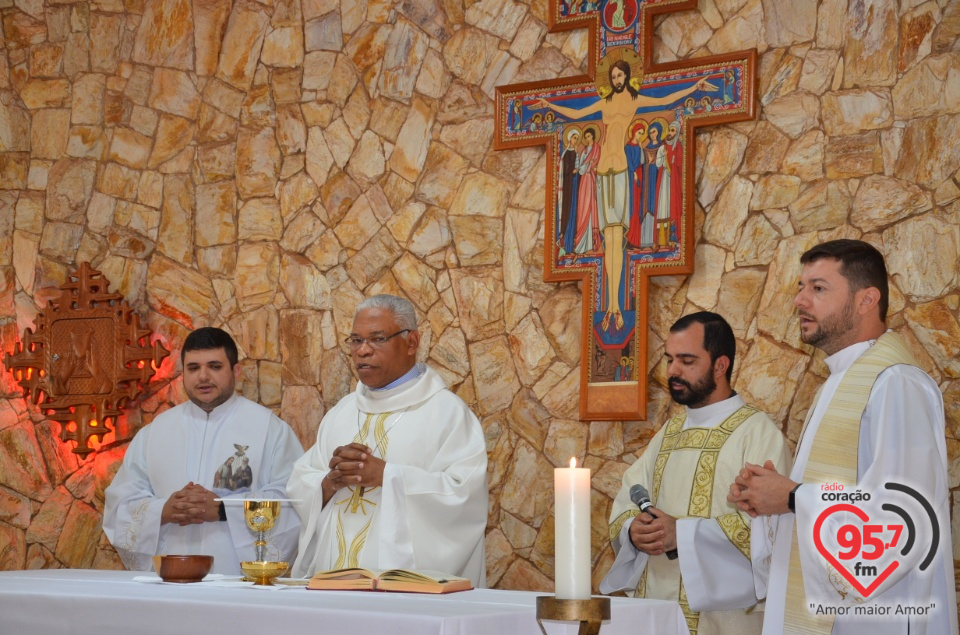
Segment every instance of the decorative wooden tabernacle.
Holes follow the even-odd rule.
[[[5,364],[24,391],[24,398],[38,405],[48,418],[62,424],[61,439],[76,441],[77,447],[72,451],[83,456],[94,450],[87,445],[91,437],[101,438],[111,430],[110,422],[119,415],[121,406],[139,395],[169,352],[157,341],[149,345],[150,330],[141,328],[139,316],[120,294],[108,293],[109,281],[85,261],[61,288],[60,298],[50,302],[36,318],[36,333],[27,328],[12,352],[5,355]]]
[[[546,208],[544,250],[544,279],[548,281],[583,281],[580,418],[584,420],[641,419],[646,417],[648,277],[658,275],[691,274],[694,266],[694,132],[700,127],[754,118],[756,49],[662,64],[653,64],[653,16],[697,7],[696,0],[550,0],[551,32],[586,26],[589,30],[589,75],[497,87],[495,147],[501,149],[547,145]]]

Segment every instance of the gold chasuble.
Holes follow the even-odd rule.
[[[679,519],[704,519],[708,523],[715,522],[726,538],[742,555],[744,565],[748,567],[750,560],[750,519],[742,515],[726,499],[726,493],[745,461],[761,463],[768,458],[788,469],[789,453],[781,433],[765,414],[750,406],[742,405],[718,423],[703,427],[687,424],[687,411],[670,419],[656,435],[643,455],[626,472],[623,479],[624,486],[615,501],[609,529],[611,539],[617,546],[624,525],[629,525],[639,512],[625,494],[632,484],[640,483],[649,487],[654,506]],[[697,611],[690,608],[680,566],[684,554],[681,549],[680,560],[670,560],[664,556],[649,557],[633,596],[676,601],[680,604],[692,635],[726,635],[760,633],[762,614],[748,609]]]
[[[809,459],[802,477],[802,483],[822,484],[829,482],[841,483],[844,487],[857,485],[860,428],[861,420],[874,384],[881,372],[897,364],[917,365],[916,361],[897,334],[889,332],[881,336],[847,371],[841,380],[812,441],[804,438],[807,426],[820,398],[819,390],[809,409],[798,445],[812,442]],[[833,631],[834,615],[814,615],[809,612],[802,572],[796,522],[793,529],[785,613],[784,635],[827,635]]]

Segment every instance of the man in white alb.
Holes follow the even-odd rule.
[[[757,603],[750,564],[750,521],[726,500],[728,479],[736,475],[744,462],[771,456],[785,469],[789,464],[789,451],[782,433],[765,414],[747,404],[730,387],[736,344],[730,325],[717,313],[700,312],[682,317],[671,327],[665,347],[670,394],[674,401],[685,406],[683,413],[670,419],[655,435],[644,454],[627,470],[610,515],[610,535],[617,558],[599,588],[604,594],[623,589],[638,597],[679,601],[691,631],[703,635],[747,635],[760,632],[762,615],[753,609]],[[647,488],[655,507],[642,514],[631,498],[630,489],[639,484]]]
[[[240,562],[255,559],[254,546],[255,535],[247,528],[242,505],[226,505],[214,499],[234,497],[286,498],[285,485],[294,461],[302,455],[303,449],[289,425],[275,416],[271,411],[235,393],[235,381],[239,372],[237,347],[230,335],[218,328],[206,327],[195,330],[186,338],[181,353],[183,387],[190,400],[163,413],[137,433],[128,448],[120,468],[106,492],[103,529],[129,570],[150,570],[154,554],[205,554],[214,556],[213,573],[240,574]],[[278,522],[268,536],[282,560],[293,557],[300,525],[298,515],[285,504]]]
[[[801,255],[803,267],[794,303],[798,310],[802,341],[825,351],[830,374],[810,408],[798,445],[792,472],[750,462],[730,487],[729,499],[755,517],[752,550],[758,594],[767,596],[763,635],[800,634],[941,635],[958,632],[950,528],[943,400],[937,384],[916,363],[901,337],[885,328],[889,286],[883,255],[869,243],[844,239],[819,244]],[[901,525],[900,518],[881,507],[889,502],[906,509],[911,501],[886,487],[889,482],[907,486],[926,498],[939,523],[930,522],[922,511],[913,515],[913,528],[905,531],[901,543],[917,532],[913,551],[874,589],[862,594],[813,545],[815,519],[826,511],[820,534],[826,552],[839,557],[837,537],[844,539],[843,553],[860,553],[859,560],[837,560],[855,573],[864,565],[882,564],[886,546],[894,542],[888,524]],[[869,493],[870,501],[854,498],[855,506],[878,526],[871,529],[851,513],[827,512],[838,491],[846,494]],[[864,551],[849,549],[853,535],[862,530]],[[932,528],[939,525],[939,549],[932,549]],[[861,583],[867,590],[877,576],[866,575]],[[931,607],[925,614],[911,614],[914,606]],[[926,568],[921,561],[927,554],[931,560]]]
[[[361,302],[355,314],[351,335],[346,339],[359,380],[355,392],[344,397],[321,421],[316,443],[295,465],[287,487],[303,519],[299,555],[292,574],[307,577],[320,570],[350,567],[381,569],[398,568],[429,570],[470,578],[476,587],[484,584],[484,536],[487,516],[486,447],[480,422],[461,399],[448,390],[440,375],[416,359],[420,340],[414,307],[406,299],[381,294]]]

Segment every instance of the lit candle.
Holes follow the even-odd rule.
[[[591,545],[590,469],[576,467],[576,459],[571,457],[570,468],[556,468],[554,475],[555,499],[555,594],[557,599],[589,599],[591,595]]]

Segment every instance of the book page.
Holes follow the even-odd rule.
[[[336,580],[374,579],[379,577],[380,571],[358,568],[348,568],[346,569],[341,569],[322,571],[315,573],[313,579]]]
[[[402,569],[396,569],[382,572],[379,576],[381,580],[389,580],[419,582],[431,582],[440,583],[465,579],[438,571],[432,570],[419,570],[415,571]]]

